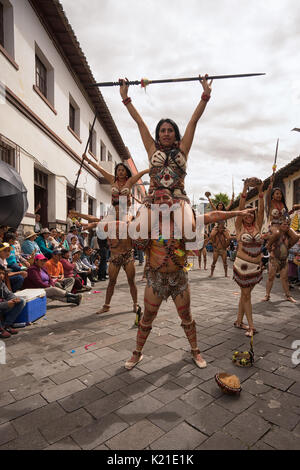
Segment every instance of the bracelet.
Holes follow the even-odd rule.
[[[244,194],[240,195],[244,198],[246,198],[246,194]]]
[[[201,100],[208,102],[210,99],[210,95],[207,94],[203,92],[201,96]]]
[[[259,194],[259,198],[263,198],[264,195],[263,194]]]
[[[125,106],[129,104],[130,102],[131,104],[131,100],[132,101],[130,97],[128,97],[123,100],[122,101]]]

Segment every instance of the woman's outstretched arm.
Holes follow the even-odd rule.
[[[144,170],[129,178],[127,182],[127,186],[130,188],[145,174],[150,172],[149,168],[145,170]]]
[[[203,93],[201,99],[194,112],[188,124],[185,132],[180,144],[180,147],[184,154],[187,156],[190,150],[193,141],[196,128],[197,124],[205,109],[211,93],[211,89],[212,79],[209,84],[205,78],[207,75],[203,77],[199,76],[200,82],[203,88]]]
[[[140,134],[145,148],[147,152],[148,156],[155,152],[155,142],[150,133],[147,126],[138,112],[134,106],[130,97],[128,97],[128,93],[129,85],[127,84],[128,80],[120,79],[120,92],[123,102],[132,118],[137,123]]]
[[[115,178],[113,174],[111,174],[105,170],[98,164],[95,162],[94,162],[85,155],[84,158],[87,163],[88,163],[101,173],[106,180],[111,184],[114,182]]]

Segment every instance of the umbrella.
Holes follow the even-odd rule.
[[[0,160],[0,225],[6,225],[12,227],[17,228],[21,222],[28,208],[27,194],[27,190],[22,181],[21,177],[13,167]]]

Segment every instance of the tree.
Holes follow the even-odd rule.
[[[219,193],[213,196],[215,197],[212,200],[213,203],[216,207],[219,202],[225,203],[224,204],[226,207],[229,204],[230,200],[229,196],[225,193]]]

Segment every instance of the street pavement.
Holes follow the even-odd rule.
[[[85,293],[80,307],[53,301],[48,307],[47,315],[28,327],[19,330],[19,334],[5,341],[7,361],[6,365],[0,365],[0,449],[43,449],[50,450],[109,449],[114,450],[167,449],[180,450],[249,449],[253,450],[300,449],[300,366],[295,364],[300,361],[300,291],[298,286],[290,292],[299,302],[293,305],[285,300],[280,282],[276,279],[270,302],[263,302],[265,280],[253,290],[253,308],[255,325],[258,331],[254,338],[255,364],[249,368],[236,367],[231,360],[233,350],[249,350],[249,342],[243,331],[233,327],[239,299],[239,288],[232,279],[232,263],[229,261],[229,278],[225,278],[219,259],[214,278],[208,279],[209,271],[200,270],[195,265],[189,273],[192,311],[197,324],[199,347],[209,366],[205,369],[198,369],[191,359],[188,343],[171,299],[163,303],[144,349],[144,359],[130,372],[123,365],[134,349],[137,329],[134,325],[135,316],[124,271],[120,274],[110,312],[100,315],[94,313],[104,302],[107,281],[97,283],[90,293]],[[241,382],[242,390],[239,396],[224,395],[215,382],[214,375],[222,371],[236,374]],[[137,265],[137,283],[141,305],[145,284],[142,280],[143,268]],[[298,355],[293,343],[299,340]],[[209,254],[208,268],[212,262]]]

